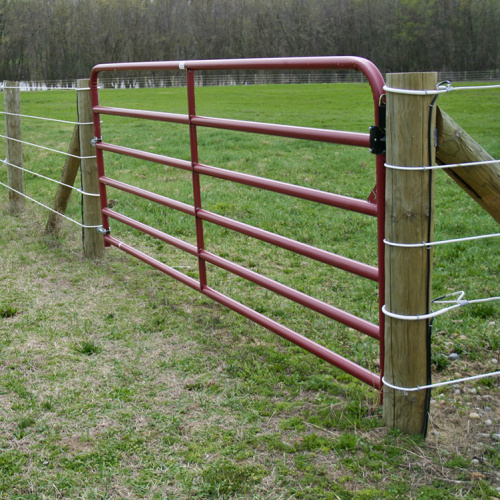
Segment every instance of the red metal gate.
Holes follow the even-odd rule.
[[[372,90],[374,102],[374,123],[378,127],[384,80],[378,69],[368,60],[355,57],[313,57],[309,58],[286,58],[156,62],[101,64],[93,68],[90,81],[94,117],[95,141],[100,187],[104,241],[107,246],[115,246],[270,330],[370,385],[378,389],[382,389],[381,374],[376,374],[210,287],[207,282],[206,263],[210,263],[326,316],[380,341],[381,366],[383,367],[383,334],[384,316],[381,311],[384,300],[384,195],[385,191],[384,154],[376,154],[376,194],[367,201],[202,164],[198,159],[197,127],[207,127],[370,148],[370,134],[198,116],[195,107],[195,72],[211,70],[354,70],[360,72],[367,78]],[[374,267],[205,210],[202,206],[199,175],[210,176],[347,210],[377,217],[378,243],[378,267]],[[204,220],[377,282],[379,287],[379,326],[205,250],[203,231]],[[187,82],[188,115],[99,106],[98,76],[101,72],[132,71],[185,71]],[[189,126],[191,151],[190,161],[111,144],[102,140],[101,133],[101,114],[185,124]],[[185,170],[192,172],[194,202],[192,206],[105,176],[103,151],[116,153]],[[106,186],[130,193],[195,217],[197,244],[193,245],[128,217],[108,208]],[[195,279],[110,236],[109,218],[130,226],[186,252],[198,258],[199,280]]]

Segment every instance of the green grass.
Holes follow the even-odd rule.
[[[228,310],[113,248],[101,263],[82,259],[80,229],[65,222],[60,238],[43,235],[48,213],[28,202],[25,215],[8,215],[5,191],[0,228],[0,498],[152,498],[301,499],[486,498],[498,495],[500,459],[498,444],[486,435],[500,431],[498,415],[498,378],[466,385],[458,395],[452,387],[433,392],[429,439],[412,438],[384,427],[377,392]],[[359,149],[200,129],[200,162],[366,199],[375,184],[373,156]],[[370,263],[376,263],[374,221],[202,177],[203,208]],[[263,86],[198,89],[198,114],[367,132],[373,120],[368,86],[354,85]],[[206,224],[206,249],[376,322],[376,287],[366,282]],[[500,357],[498,302],[459,310],[435,320],[433,341],[434,377],[441,380],[495,370],[492,359]],[[377,343],[210,267],[209,284],[376,371]],[[436,248],[433,295],[464,289],[470,298],[498,295],[500,256],[496,239]],[[498,231],[498,225],[441,172],[436,173],[436,240]],[[103,117],[103,140],[189,159],[189,138],[185,127]],[[498,159],[498,91],[441,95],[438,104]],[[105,156],[107,175],[191,203],[191,177],[186,172],[110,155]],[[192,219],[114,191],[108,196],[118,201],[114,209],[195,243]],[[102,104],[185,112],[185,89],[102,91]],[[195,259],[112,222],[112,234],[191,275],[198,276]],[[76,120],[73,92],[22,93],[22,113]],[[71,126],[23,120],[23,139],[65,151],[71,137]],[[65,157],[25,147],[25,166],[58,179]],[[26,193],[51,205],[55,185],[26,174]],[[78,219],[81,208],[74,196],[67,213]],[[453,350],[461,355],[457,362],[442,357]],[[468,419],[471,411],[481,411],[481,420]]]

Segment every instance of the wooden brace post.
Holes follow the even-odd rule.
[[[500,162],[467,167],[457,167],[443,169],[446,173],[500,224]],[[436,154],[438,164],[459,164],[493,160],[494,158],[444,112],[438,108],[437,118],[438,138],[438,146]]]
[[[69,186],[73,186],[77,175],[80,163],[79,156],[80,156],[79,135],[79,126],[76,124],[68,151],[68,155],[65,162],[54,201],[53,210],[59,213],[64,214],[66,210],[72,190]],[[51,212],[46,227],[46,232],[50,234],[59,234],[62,218],[54,212]]]

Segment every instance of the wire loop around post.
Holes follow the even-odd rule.
[[[437,388],[449,385],[452,385],[485,378],[497,376],[500,376],[500,371],[497,371],[484,374],[467,377],[462,378],[453,380],[420,386],[412,387],[412,388],[396,386],[386,381],[384,376],[382,380],[383,385],[391,389],[405,393],[415,392]]]
[[[459,291],[437,298],[432,301],[433,304],[453,304],[453,305],[427,314],[417,315],[400,315],[387,310],[386,305],[382,306],[382,312],[387,316],[396,319],[407,321],[418,321],[430,319],[436,317],[454,309],[471,304],[500,300],[500,296],[491,297],[480,299],[466,300],[462,298],[466,295],[464,291]],[[453,296],[458,294],[458,299],[446,301],[440,300],[448,297]]]
[[[495,89],[500,88],[500,85],[469,86],[458,87],[454,87],[450,84],[443,86],[439,86],[435,89],[430,89],[414,90],[395,88],[385,85],[384,84],[383,90],[387,93],[392,93],[408,95],[413,95],[428,96],[441,94],[459,90],[478,90]]]

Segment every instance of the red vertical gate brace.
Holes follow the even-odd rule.
[[[201,291],[207,286],[206,270],[206,266],[205,262],[201,256],[201,253],[204,249],[203,222],[197,212],[202,209],[201,202],[201,195],[199,173],[195,171],[195,167],[198,163],[198,153],[197,130],[196,126],[191,120],[196,116],[195,95],[194,71],[187,70],[187,87],[188,103],[189,123],[190,141],[191,157],[192,177],[194,200],[195,217],[196,225],[196,234],[198,255],[199,278]]]

